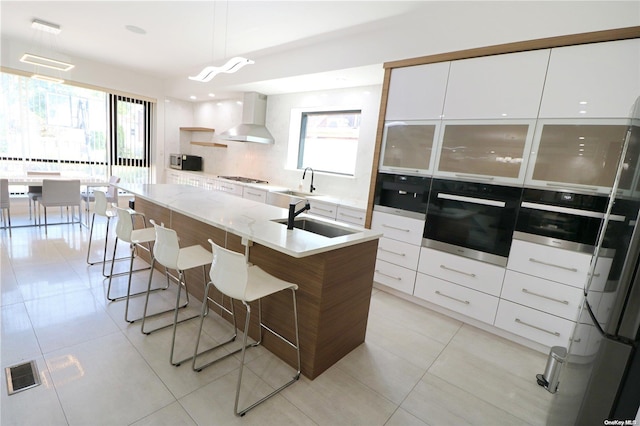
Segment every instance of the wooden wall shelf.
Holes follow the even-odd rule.
[[[180,130],[184,131],[203,132],[215,132],[215,129],[211,128],[201,127],[180,127]]]
[[[210,147],[216,147],[227,148],[227,145],[213,142],[207,142],[191,141],[190,144],[193,145],[203,146]]]

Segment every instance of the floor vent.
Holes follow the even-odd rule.
[[[20,364],[5,368],[5,372],[7,381],[8,394],[11,395],[37,386],[41,384],[37,366],[35,361],[31,361],[29,362]]]

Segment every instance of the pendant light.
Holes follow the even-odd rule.
[[[65,72],[75,68],[73,64],[45,56],[41,54],[35,54],[27,52],[20,58],[20,62],[32,65],[34,65],[34,74],[30,77],[37,79],[50,82],[63,83],[64,79],[56,77],[40,74],[38,69],[43,68],[54,70],[60,72]],[[34,19],[31,25],[33,29],[37,31],[39,35],[46,33],[51,45],[55,44],[55,37],[62,31],[59,25],[38,19]],[[41,37],[41,44],[44,44]],[[54,50],[52,46],[50,50]]]

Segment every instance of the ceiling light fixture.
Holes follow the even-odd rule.
[[[60,78],[52,77],[39,74],[34,74],[30,77],[33,79],[49,82],[61,84],[66,80]]]
[[[61,71],[68,71],[74,67],[74,65],[69,63],[48,58],[41,56],[25,53],[20,60],[21,62],[29,64],[43,67]]]
[[[32,20],[32,28],[57,35],[60,34],[61,30],[60,26],[56,24],[51,23],[37,19]]]
[[[187,77],[191,80],[197,81],[205,83],[211,81],[217,74],[224,73],[235,73],[246,65],[254,64],[254,61],[243,57],[233,57],[220,67],[212,66],[206,66],[198,75]],[[225,1],[224,32],[224,53],[223,57],[227,57],[227,39],[229,3]],[[215,32],[216,28],[215,21],[216,15],[215,10],[217,2],[213,2],[214,14],[213,20],[212,43],[212,62],[214,62],[215,52]]]

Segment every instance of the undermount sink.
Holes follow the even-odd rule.
[[[309,232],[331,238],[353,234],[358,231],[318,221],[308,218],[294,219],[294,228],[300,229]],[[287,219],[277,219],[273,221],[286,226],[287,224]]]
[[[281,191],[274,191],[280,194],[290,195],[291,196],[303,198],[313,197],[317,195],[315,194],[291,190],[285,190]]]

